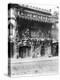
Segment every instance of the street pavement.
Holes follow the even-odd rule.
[[[35,60],[24,62],[25,61],[21,62],[21,60],[19,63],[19,61],[15,63],[11,63],[11,73],[12,75],[16,75],[29,74],[43,74],[54,73],[58,73],[58,58],[54,58],[48,59],[49,58],[45,59],[37,60],[35,62]]]

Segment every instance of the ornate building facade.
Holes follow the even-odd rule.
[[[8,33],[9,31],[8,38],[8,54],[9,58],[33,58],[44,57],[48,57],[57,56],[58,54],[58,38],[57,40],[56,36],[58,34],[56,28],[56,24],[58,24],[58,17],[54,15],[53,16],[49,10],[40,9],[23,5],[13,4],[9,4],[8,7],[8,31],[9,29]],[[56,32],[57,33],[55,36],[54,33]]]

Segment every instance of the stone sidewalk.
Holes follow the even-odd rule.
[[[55,57],[55,58],[46,58],[46,59],[43,58],[43,59],[36,59],[36,60],[33,60],[31,59],[31,61],[27,61],[28,60],[24,61],[22,60],[22,61],[17,60],[17,62],[15,61],[15,62],[11,63],[11,73],[12,75],[24,75],[24,74],[48,74],[48,73],[58,73],[58,57]],[[27,61],[27,62],[26,61]]]

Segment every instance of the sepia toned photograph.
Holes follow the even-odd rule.
[[[11,76],[28,75],[33,74],[31,75],[36,74],[43,75],[48,74],[46,75],[54,74],[58,74],[59,70],[59,45],[58,34],[59,30],[58,26],[59,20],[59,6],[55,6],[52,10],[52,7],[51,9],[47,9],[39,7],[38,9],[38,7],[34,7],[32,4],[32,6],[23,4],[17,4],[9,3],[8,6],[8,75]]]

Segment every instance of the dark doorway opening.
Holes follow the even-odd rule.
[[[19,46],[19,57],[24,58],[31,56],[30,55],[30,51],[31,47],[29,46]]]

